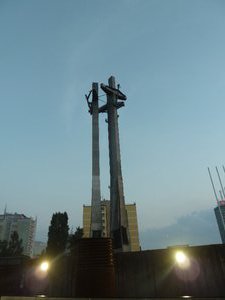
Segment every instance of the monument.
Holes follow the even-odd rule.
[[[115,77],[111,76],[108,81],[108,86],[101,83],[101,89],[106,93],[107,97],[107,102],[104,106],[100,107],[99,111],[103,113],[106,112],[108,117],[108,131],[109,151],[110,173],[110,213],[111,211],[110,220],[110,227],[111,237],[113,240],[113,246],[115,251],[129,251],[130,249],[129,244],[128,229],[128,223],[125,205],[121,164],[120,146],[119,139],[118,112],[117,114],[118,109],[124,106],[124,101],[126,100],[126,96],[116,87]]]
[[[87,101],[89,108],[89,112],[92,116],[92,195],[91,204],[92,208],[91,221],[91,226],[90,231],[91,229],[90,237],[102,237],[102,230],[101,207],[101,203],[100,182],[100,178],[99,155],[99,119],[98,96],[98,83],[92,83],[92,89],[88,96],[86,96]],[[89,101],[89,98],[92,93],[92,102]]]
[[[107,99],[107,103],[99,108],[98,105],[98,84],[93,82],[91,92],[86,97],[91,115],[92,115],[92,203],[91,226],[91,237],[100,237],[102,230],[101,218],[100,195],[99,147],[99,134],[98,113],[107,113],[108,132],[109,150],[110,176],[110,234],[113,241],[113,247],[115,252],[126,251],[130,251],[128,231],[128,223],[125,205],[121,164],[119,136],[118,115],[117,110],[124,106],[124,101],[126,100],[126,96],[116,87],[115,77],[111,76],[108,81],[108,85],[101,83],[101,89],[106,93]],[[92,102],[89,101],[90,94],[92,94]]]

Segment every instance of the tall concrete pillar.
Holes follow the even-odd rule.
[[[92,209],[91,216],[91,234],[90,232],[91,237],[101,237],[102,233],[101,207],[101,202],[100,183],[99,150],[99,118],[98,95],[98,83],[92,83],[92,101],[90,104],[90,112],[92,115],[92,196],[91,205]]]
[[[108,86],[101,84],[101,88],[106,92],[107,96],[107,104],[101,108],[100,107],[100,112],[107,112],[108,116],[108,130],[109,150],[110,172],[110,225],[111,237],[113,241],[115,251],[130,251],[129,243],[128,228],[127,212],[126,214],[125,204],[121,166],[120,146],[119,141],[119,137],[118,118],[117,109],[123,106],[125,104],[117,99],[126,100],[126,96],[121,93],[118,89],[116,89],[115,79],[112,75],[108,81]]]

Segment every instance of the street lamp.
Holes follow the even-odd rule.
[[[188,257],[184,252],[179,250],[179,252],[178,250],[175,254],[175,260],[177,264],[179,267],[184,269],[189,267],[190,265],[190,261]]]
[[[50,267],[50,263],[47,261],[43,261],[41,262],[36,266],[35,271],[35,276],[41,280],[47,277],[48,276],[48,272]]]
[[[49,269],[49,262],[47,261],[43,261],[40,265],[39,267],[42,272],[47,272]]]

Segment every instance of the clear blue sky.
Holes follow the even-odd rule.
[[[93,81],[106,83],[109,76],[113,74],[121,85],[121,89],[127,96],[126,106],[120,110],[119,123],[120,127],[122,166],[126,202],[136,202],[139,219],[139,228],[144,240],[152,240],[150,235],[146,237],[146,232],[167,228],[194,214],[201,224],[204,212],[209,213],[208,224],[216,233],[208,241],[207,232],[202,232],[203,239],[199,243],[220,242],[212,209],[215,204],[206,167],[222,166],[224,162],[225,62],[225,2],[221,0],[156,0],[117,0],[113,1],[97,0],[93,1],[77,0],[0,0],[0,134],[1,138],[0,157],[0,208],[2,212],[6,203],[9,212],[19,212],[38,217],[37,239],[42,239],[46,236],[51,216],[55,211],[67,211],[72,227],[82,225],[82,204],[90,204],[91,192],[91,118],[87,111],[84,94],[88,92]],[[101,184],[103,197],[109,198],[109,175],[107,125],[104,121],[105,116],[101,114]],[[154,242],[149,242],[145,247],[154,247]]]

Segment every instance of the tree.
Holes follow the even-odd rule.
[[[3,256],[18,256],[22,254],[23,250],[22,243],[22,239],[19,239],[19,236],[17,232],[15,231],[13,231],[10,237],[10,240],[8,244],[6,240],[0,241],[0,255]]]
[[[0,256],[8,256],[7,253],[7,247],[8,245],[6,240],[2,240],[4,241],[0,241]]]
[[[8,251],[10,255],[10,256],[14,256],[21,255],[23,251],[22,243],[22,239],[19,239],[19,236],[17,232],[15,231],[13,231],[11,235],[11,236],[8,246]]]
[[[76,229],[75,233],[73,235],[74,239],[77,240],[82,238],[83,236],[83,228],[80,228],[79,225]]]
[[[68,247],[70,250],[71,253],[74,250],[77,240],[81,239],[83,236],[83,228],[77,227],[75,232],[74,234],[70,234],[68,241]]]
[[[48,241],[46,251],[46,255],[52,257],[52,258],[64,252],[65,251],[68,238],[68,233],[69,229],[68,222],[68,217],[66,212],[62,213],[58,212],[53,214],[49,228],[48,235]]]

